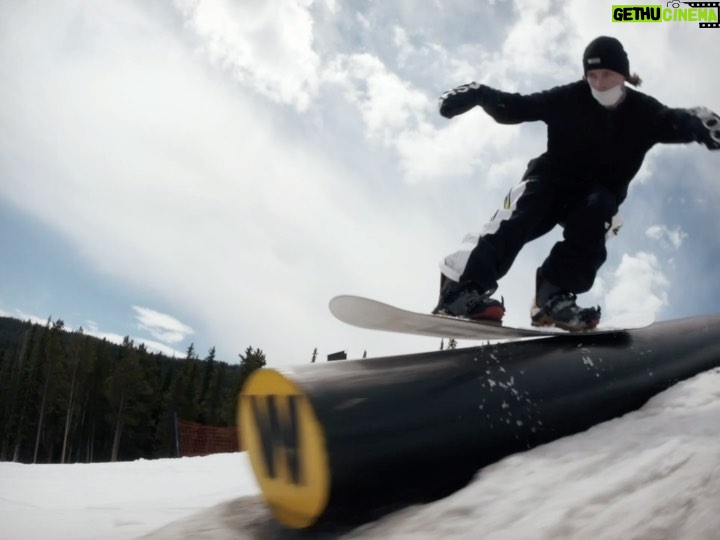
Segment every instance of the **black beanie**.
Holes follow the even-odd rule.
[[[587,46],[583,55],[583,63],[584,73],[586,74],[588,70],[597,69],[608,69],[623,75],[626,79],[630,78],[628,57],[620,41],[612,37],[602,36],[595,39]]]

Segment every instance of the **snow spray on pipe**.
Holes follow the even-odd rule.
[[[266,502],[276,519],[289,528],[304,529],[330,523],[355,524],[373,519],[396,508],[443,497],[467,484],[479,468],[510,455],[585,429],[639,408],[652,396],[693,375],[720,366],[720,315],[657,323],[644,329],[604,334],[569,334],[468,348],[407,355],[259,370],[248,379],[240,394],[238,405],[238,430]]]

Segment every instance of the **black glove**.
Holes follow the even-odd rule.
[[[693,117],[691,125],[691,129],[697,141],[705,145],[709,150],[714,150],[720,149],[720,117],[707,108],[703,107],[698,107],[687,110]]]
[[[446,118],[450,118],[464,113],[476,106],[482,104],[484,93],[484,86],[478,83],[474,82],[468,84],[462,85],[446,92],[439,98],[439,111],[442,116]]]

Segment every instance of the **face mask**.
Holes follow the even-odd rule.
[[[594,98],[603,106],[608,107],[615,105],[623,95],[624,91],[624,84],[621,83],[605,91],[600,91],[591,87],[591,91]]]

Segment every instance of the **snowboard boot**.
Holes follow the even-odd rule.
[[[547,326],[554,326],[572,332],[591,330],[597,326],[600,320],[601,310],[599,306],[591,308],[581,308],[576,303],[576,294],[567,292],[543,279],[540,268],[536,275],[536,296],[534,304],[531,310],[531,317],[532,325],[540,327]]]
[[[441,286],[439,302],[432,313],[436,315],[443,315],[488,321],[492,321],[500,323],[505,312],[504,303],[491,298],[495,290],[481,291],[471,282],[458,283],[441,274]]]

